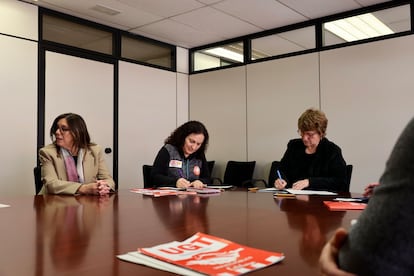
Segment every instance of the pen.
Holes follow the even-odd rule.
[[[277,170],[277,175],[279,179],[283,180],[283,178],[282,178],[279,170]]]

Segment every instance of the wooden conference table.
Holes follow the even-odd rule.
[[[272,193],[254,193],[243,190],[227,191],[215,196],[201,197],[192,195],[178,196],[167,196],[155,198],[122,190],[105,199],[95,196],[32,196],[12,198],[0,197],[0,203],[11,205],[7,208],[0,208],[1,233],[0,238],[1,251],[0,266],[0,276],[53,275],[99,276],[112,275],[171,275],[171,273],[119,260],[116,255],[123,254],[141,247],[148,247],[175,240],[182,241],[197,232],[202,232],[220,237],[249,246],[271,251],[283,252],[286,257],[281,263],[249,274],[256,275],[318,275],[318,258],[323,245],[337,227],[342,226],[349,228],[350,221],[360,216],[360,211],[330,211],[323,205],[322,200],[332,199],[332,196],[305,196],[301,199],[274,199]]]

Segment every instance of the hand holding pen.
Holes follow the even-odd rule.
[[[176,187],[179,188],[187,188],[191,186],[191,185],[190,181],[187,180],[184,175],[183,171],[180,168],[178,171],[180,177],[181,178],[177,179],[176,183]]]
[[[282,177],[280,172],[281,171],[277,170],[277,177],[279,177],[275,180],[274,184],[275,188],[279,189],[280,190],[284,189],[286,187],[287,183]]]

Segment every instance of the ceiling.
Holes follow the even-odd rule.
[[[191,48],[246,35],[334,14],[389,1],[379,0],[76,0],[23,0],[40,6],[133,33],[185,48]]]

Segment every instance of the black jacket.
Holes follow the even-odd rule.
[[[312,190],[342,191],[346,191],[346,163],[342,155],[340,147],[330,141],[326,138],[323,138],[320,142],[315,153],[313,154],[305,154],[305,146],[301,139],[294,139],[289,141],[286,152],[281,160],[280,170],[283,178],[287,181],[287,188],[291,188],[293,183],[299,180],[309,179],[309,186],[306,188]]]

